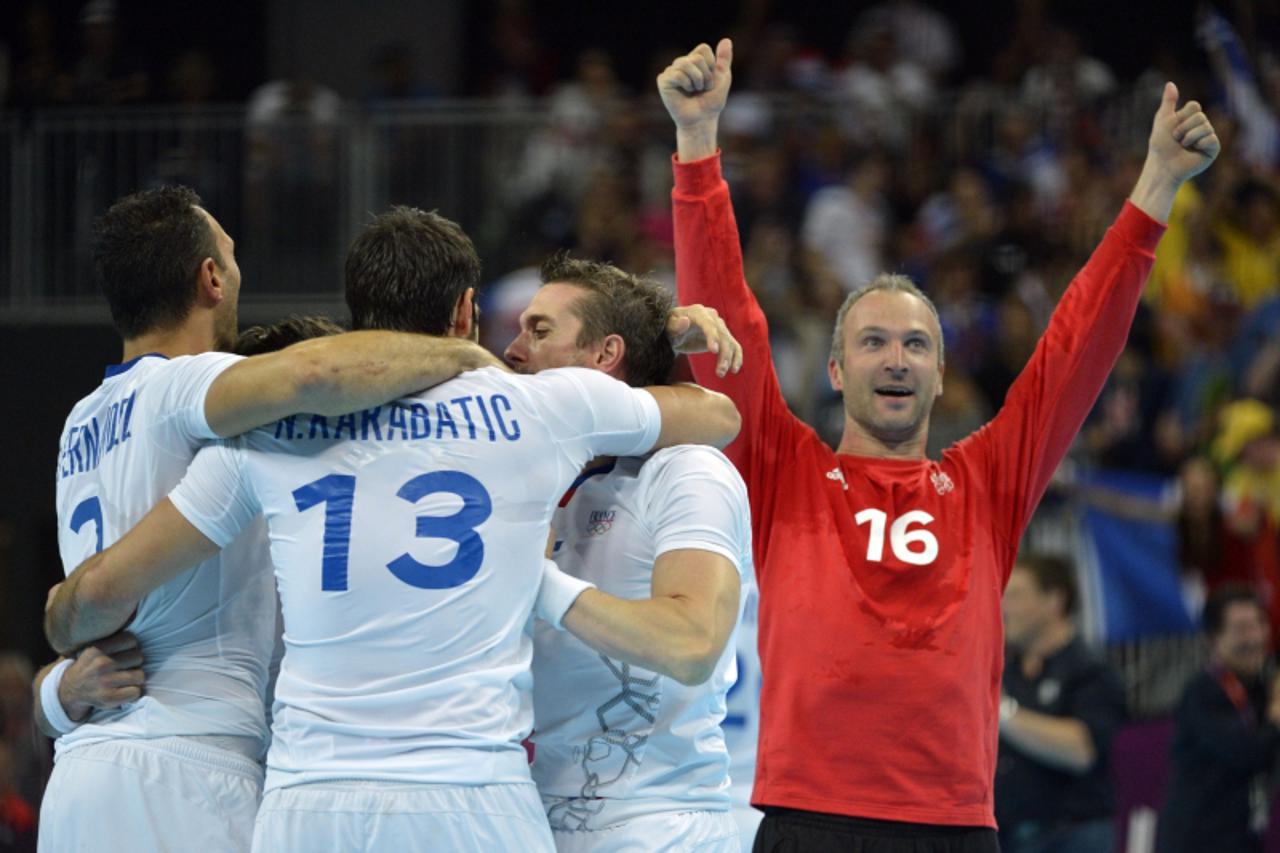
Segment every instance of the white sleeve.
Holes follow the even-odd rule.
[[[672,550],[686,549],[710,551],[729,560],[744,580],[751,578],[751,535],[749,506],[745,484],[733,464],[721,453],[711,448],[696,446],[681,446],[662,451],[646,462],[642,470],[646,483],[642,505],[654,536],[655,557]]]
[[[261,511],[258,500],[243,471],[241,450],[232,442],[222,441],[204,447],[196,454],[183,479],[167,496],[177,510],[204,535],[220,547],[227,547]]]
[[[582,368],[560,368],[544,371],[529,379],[532,394],[546,423],[561,444],[580,444],[588,459],[597,456],[636,456],[649,452],[657,441],[661,428],[661,415],[657,402],[650,393],[631,387],[599,371]]]
[[[161,397],[155,410],[163,416],[157,425],[169,430],[176,430],[193,442],[208,441],[219,437],[209,427],[205,412],[205,400],[210,387],[220,374],[243,358],[229,353],[205,353],[197,355],[174,358],[161,376],[159,389]]]

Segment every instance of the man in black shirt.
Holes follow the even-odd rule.
[[[995,809],[1000,828],[1001,849],[1007,853],[1108,853],[1114,848],[1114,792],[1108,771],[1111,739],[1126,718],[1123,684],[1113,669],[1086,648],[1077,634],[1073,618],[1078,595],[1074,567],[1065,560],[1041,555],[1019,555],[1002,601],[1007,647],[1000,714],[1000,743],[995,782]]]
[[[1261,853],[1269,812],[1268,780],[1275,767],[1280,741],[1280,694],[1268,666],[1269,629],[1266,611],[1256,594],[1248,587],[1227,584],[1214,592],[1206,603],[1203,621],[1210,647],[1210,662],[1204,671],[1190,679],[1177,708],[1171,752],[1173,777],[1158,826],[1157,849],[1163,853]]]

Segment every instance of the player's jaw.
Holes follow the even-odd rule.
[[[928,413],[932,405],[932,399],[927,400],[916,390],[900,384],[884,387],[875,387],[854,396],[846,390],[844,401],[846,416],[855,422],[870,436],[886,444],[899,444],[916,438],[927,425]]]

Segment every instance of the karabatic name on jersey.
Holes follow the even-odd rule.
[[[285,651],[276,688],[272,745],[268,755],[267,790],[335,778],[455,784],[527,783],[530,778],[522,741],[531,730],[531,637],[526,630],[541,577],[542,556],[555,503],[587,462],[598,455],[632,455],[650,450],[661,428],[655,398],[593,371],[568,368],[523,378],[492,367],[468,373],[419,395],[338,418],[297,416],[202,451],[171,499],[187,519],[217,544],[228,541],[260,510],[266,518],[283,614]]]

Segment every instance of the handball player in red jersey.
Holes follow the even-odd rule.
[[[788,410],[772,367],[765,317],[745,281],[737,229],[716,146],[717,123],[731,83],[732,44],[723,39],[714,52],[706,44],[675,60],[657,79],[660,95],[676,125],[675,191],[676,269],[680,300],[717,307],[745,350],[742,372],[721,377],[704,357],[693,360],[696,380],[733,398],[744,420],[739,438],[726,450],[748,483],[760,596],[759,645],[763,675],[759,744],[753,804],[765,811],[755,850],[996,851],[993,790],[1003,649],[1000,601],[1024,528],[1125,343],[1140,294],[1179,185],[1207,168],[1221,143],[1197,102],[1178,107],[1178,89],[1167,83],[1153,123],[1145,164],[1126,205],[1064,295],[1028,364],[991,421],[933,461],[925,457],[930,411],[945,382],[943,343],[936,309],[906,277],[883,274],[849,297],[837,314],[828,371],[833,388],[843,393],[843,437],[834,452]]]

